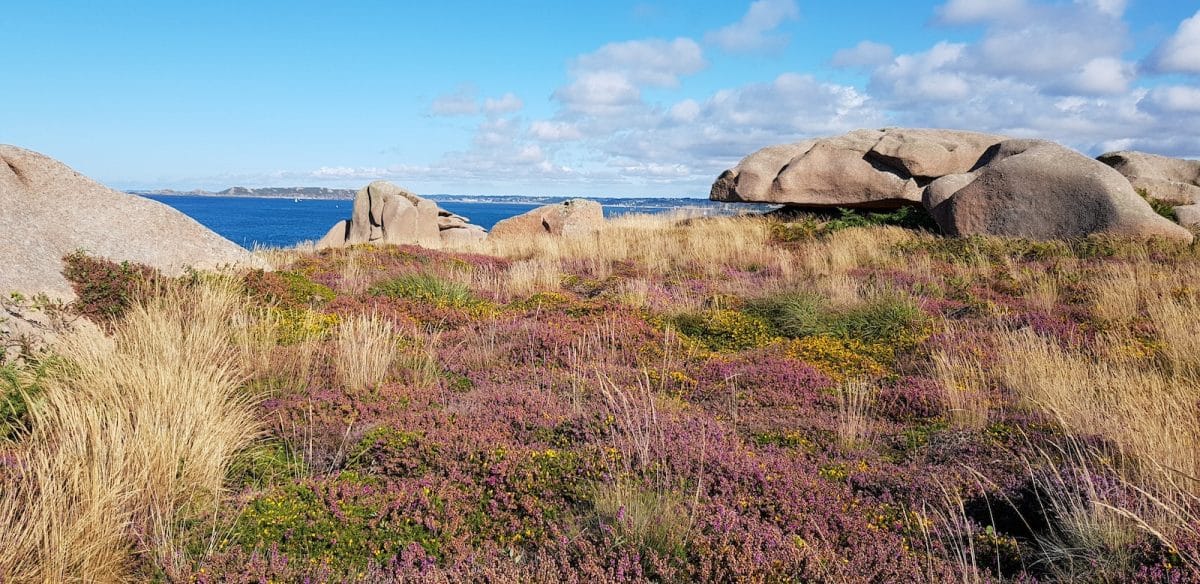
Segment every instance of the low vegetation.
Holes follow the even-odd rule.
[[[73,333],[49,353],[0,370],[0,581],[405,581],[1189,582],[1200,579],[1200,249],[1189,245],[1097,238],[1068,242],[940,238],[920,229],[920,218],[902,214],[754,217],[624,216],[590,237],[490,240],[452,251],[370,246],[316,253],[270,251],[277,270],[222,279],[197,273],[178,280],[80,255],[70,260],[80,299],[69,309],[103,323],[104,329]]]

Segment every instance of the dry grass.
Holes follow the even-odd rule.
[[[504,287],[510,295],[526,296],[538,292],[558,289],[562,278],[562,274],[559,262],[553,258],[545,257],[538,257],[515,262],[506,270]]]
[[[897,227],[860,228],[838,230],[825,239],[807,244],[800,252],[800,261],[809,274],[816,276],[839,276],[859,267],[881,265],[894,258],[896,253],[894,248],[899,244],[927,236]]]
[[[220,499],[223,482],[234,456],[254,439],[259,430],[250,399],[239,390],[244,368],[228,333],[244,302],[232,286],[214,282],[190,290],[173,289],[146,304],[134,307],[110,339],[97,332],[81,332],[65,339],[59,350],[70,365],[50,379],[44,396],[30,411],[31,430],[16,450],[19,471],[0,488],[0,576],[17,581],[70,582],[129,580],[140,560],[170,561],[174,554],[173,535],[185,517],[211,512]]]
[[[716,276],[722,273],[726,266],[756,264],[765,266],[773,263],[777,250],[769,246],[769,230],[765,221],[743,217],[697,218],[682,213],[668,213],[655,215],[627,214],[608,221],[596,232],[575,237],[521,236],[498,238],[490,237],[483,242],[469,244],[461,250],[490,254],[516,260],[535,260],[539,262],[528,267],[553,272],[565,261],[582,263],[596,277],[602,278],[612,273],[617,262],[634,262],[650,273],[666,273],[682,270],[694,270],[709,276]],[[537,282],[558,281],[549,275],[535,277],[525,274],[519,278]],[[703,222],[702,227],[688,222]]]
[[[988,424],[990,413],[990,403],[988,397],[986,376],[978,360],[967,357],[957,357],[942,351],[936,351],[931,355],[932,375],[941,388],[943,398],[947,406],[951,423],[960,428],[979,430]]]
[[[437,359],[437,351],[440,335],[437,331],[417,331],[407,335],[399,342],[399,349],[396,355],[396,364],[405,371],[412,386],[420,388],[431,387],[437,384],[441,377],[442,371]]]
[[[1103,475],[1119,472],[1103,461],[1112,460],[1112,456],[1088,449],[1077,442],[1069,439],[1053,452],[1041,451],[1040,470],[1033,475],[1042,495],[1040,499],[1044,514],[1053,518],[1049,532],[1038,538],[1040,552],[1053,568],[1059,581],[1117,581],[1134,563],[1134,549],[1141,530],[1136,516],[1113,505],[1122,503],[1110,500],[1111,486]],[[1160,515],[1155,509],[1140,505],[1138,513]]]
[[[1200,435],[1194,431],[1200,424],[1200,384],[1187,378],[1171,377],[1154,368],[1138,368],[1097,361],[1089,356],[1069,351],[1028,330],[1005,333],[999,339],[997,373],[999,378],[1023,398],[1055,416],[1071,432],[1077,435],[1101,434],[1122,448],[1123,453],[1137,460],[1148,481],[1166,484],[1175,472],[1194,477],[1200,476]]]
[[[342,291],[354,294],[360,294],[366,291],[371,284],[369,267],[364,265],[361,250],[351,247],[346,253],[340,272],[339,287]]]
[[[682,493],[661,486],[649,488],[630,478],[621,478],[612,482],[595,484],[593,498],[594,510],[601,521],[610,523],[620,537],[640,549],[651,549],[665,555],[675,555],[686,549],[687,542],[694,525],[694,517],[684,502],[685,498]]]
[[[839,443],[843,448],[850,449],[870,444],[875,434],[875,427],[872,413],[876,397],[879,391],[877,384],[869,380],[855,379],[837,386],[836,390],[839,400],[837,434]]]
[[[301,258],[316,253],[314,241],[302,241],[289,248],[269,247],[256,244],[251,251],[256,256],[264,260],[273,268],[277,270],[286,269]]]
[[[397,340],[398,332],[392,322],[376,315],[361,315],[344,320],[339,326],[336,341],[337,358],[336,365],[339,376],[349,390],[356,391],[373,388],[390,376],[391,368],[397,357]]]

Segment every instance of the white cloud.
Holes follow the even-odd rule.
[[[431,113],[438,116],[465,116],[474,115],[478,112],[477,99],[478,89],[472,85],[460,85],[454,92],[439,96],[431,103]]]
[[[690,123],[696,120],[701,112],[701,107],[699,103],[692,99],[686,99],[673,105],[668,112],[668,116],[674,123]]]
[[[1099,11],[1115,17],[1119,17],[1123,15],[1127,5],[1127,0],[1076,0],[1076,3],[1081,3],[1092,7]]]
[[[499,114],[512,113],[521,110],[524,106],[524,102],[514,94],[509,92],[498,98],[487,98],[484,103],[483,107],[483,111],[488,114]]]
[[[799,17],[799,11],[794,0],[757,0],[752,3],[744,16],[737,22],[706,34],[705,41],[730,52],[750,52],[782,48],[788,43],[788,36],[774,32],[782,23]]]
[[[850,68],[863,67],[873,67],[889,63],[893,58],[893,49],[888,45],[865,40],[854,47],[849,49],[843,49],[835,52],[831,60],[831,64],[836,67]]]
[[[694,40],[687,38],[677,38],[672,41],[657,39],[620,42],[605,45],[595,52],[580,56],[571,68],[577,74],[600,73],[614,73],[625,77],[634,84],[658,87],[674,87],[678,85],[680,76],[696,73],[707,65],[701,48]]]
[[[1200,73],[1200,11],[1197,11],[1193,16],[1181,22],[1176,32],[1156,49],[1151,59],[1152,65],[1157,71],[1169,73]]]
[[[911,103],[927,100],[943,102],[966,99],[971,90],[962,68],[966,44],[941,42],[925,52],[897,56],[892,62],[877,69],[872,78],[872,88],[883,91],[902,101]]]
[[[1026,14],[1029,8],[1028,4],[1023,0],[951,0],[936,10],[941,22],[948,24],[968,24],[992,21],[1021,20]]]
[[[1114,94],[1125,93],[1135,76],[1134,66],[1130,63],[1111,57],[1099,57],[1084,64],[1077,74],[1070,79],[1070,87],[1080,92],[1091,95]]]
[[[656,39],[611,43],[594,52],[578,57],[571,67],[571,83],[555,91],[553,97],[573,112],[593,116],[627,115],[630,109],[641,105],[641,87],[677,88],[681,76],[693,74],[703,69],[707,64],[703,57],[702,49],[691,39],[679,38],[672,41]]]
[[[1148,106],[1155,111],[1169,114],[1184,113],[1200,113],[1200,87],[1184,86],[1167,86],[1153,89],[1148,95]]]
[[[559,142],[579,140],[583,138],[583,134],[577,126],[571,123],[558,121],[546,120],[537,120],[530,124],[529,132],[532,137],[537,140],[547,142]]]

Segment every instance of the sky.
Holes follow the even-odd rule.
[[[420,193],[704,197],[717,174],[757,148],[858,129],[895,126],[953,128],[1056,140],[1092,155],[1123,148],[1200,159],[1200,0],[858,0],[851,2],[800,0],[344,1],[213,0],[198,2],[4,0],[0,6],[0,142],[40,151],[116,189],[222,189],[233,185],[359,187],[374,179],[390,180]]]

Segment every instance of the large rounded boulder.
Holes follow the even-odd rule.
[[[354,200],[351,218],[335,224],[315,246],[319,250],[362,244],[399,245],[411,244],[431,248],[440,248],[446,245],[456,245],[484,239],[486,232],[480,227],[471,225],[467,219],[442,209],[433,201],[419,196],[401,187],[386,181],[375,181],[358,191]]]
[[[1043,239],[1074,238],[1096,233],[1136,237],[1153,237],[1191,241],[1191,233],[1154,212],[1120,173],[1097,161],[1055,143],[1041,140],[1012,139],[1001,142],[987,158],[980,161],[979,168],[969,173],[948,175],[930,184],[924,194],[924,203],[942,230],[949,235],[991,235]]]
[[[1110,166],[1127,178],[1135,188],[1143,191],[1148,198],[1173,205],[1189,205],[1200,204],[1200,160],[1180,159],[1134,151],[1121,151],[1103,154],[1097,159]]]
[[[10,145],[0,146],[0,295],[16,291],[26,294],[43,294],[62,299],[73,298],[74,292],[62,273],[62,257],[77,250],[116,261],[128,261],[148,265],[170,275],[182,274],[187,268],[214,269],[225,267],[240,268],[267,268],[267,263],[169,206],[146,198],[109,189],[53,159],[38,153]]]
[[[735,167],[722,173],[710,190],[710,200],[730,202],[776,203],[810,207],[837,207],[887,209],[920,203],[924,186],[937,177],[971,171],[987,151],[1005,138],[988,134],[948,130],[890,128],[882,130],[858,130],[845,135],[767,147],[748,156]]]
[[[499,238],[541,235],[574,236],[590,233],[604,227],[603,207],[597,202],[584,199],[572,199],[561,203],[542,206],[520,215],[501,220],[490,230],[489,237]]]

